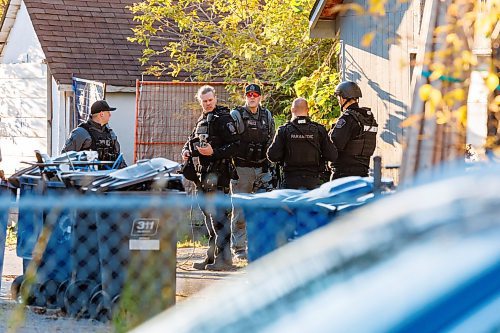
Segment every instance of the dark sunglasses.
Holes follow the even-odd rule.
[[[256,98],[260,96],[261,95],[255,92],[250,92],[246,94],[247,97],[251,97],[252,99],[252,97]]]

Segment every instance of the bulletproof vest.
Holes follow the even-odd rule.
[[[222,133],[223,129],[231,126],[235,134],[236,132],[234,125],[233,120],[227,108],[218,105],[215,110],[206,115],[202,115],[198,120],[194,133],[194,138],[192,145],[200,144],[204,137],[207,136],[206,140],[212,147],[215,150],[227,144]],[[236,179],[236,176],[232,174],[232,163],[231,159],[222,159],[214,160],[212,156],[207,157],[202,155],[198,155],[201,167],[199,171],[201,175],[201,186],[205,192],[209,192],[217,188],[225,191],[229,189],[229,183],[231,179]],[[194,147],[191,147],[191,151],[194,152]]]
[[[200,144],[205,140],[211,145],[214,150],[224,145],[224,139],[220,135],[218,128],[223,128],[224,126],[220,122],[232,122],[233,120],[229,114],[228,109],[223,107],[218,106],[215,110],[205,115],[200,116],[196,125],[194,135],[194,139],[192,143],[195,146]],[[200,156],[200,164],[207,164],[211,158]],[[195,151],[193,146],[190,151]]]
[[[320,138],[318,126],[315,123],[305,119],[299,119],[299,122],[304,120],[304,123],[290,122],[286,125],[285,131],[286,135],[286,150],[284,160],[284,166],[285,170],[290,167],[294,168],[295,167],[309,167],[318,170],[321,158],[320,145]]]
[[[375,150],[376,144],[376,136],[378,128],[378,125],[370,109],[368,108],[361,108],[357,109],[347,109],[344,114],[352,116],[358,124],[360,128],[359,134],[352,140],[348,142],[344,150],[347,153],[354,156],[371,157]]]
[[[266,145],[269,140],[270,132],[270,128],[269,119],[267,115],[268,110],[259,107],[258,112],[258,117],[253,117],[246,108],[239,107],[236,109],[241,115],[244,126],[244,133],[240,138],[240,144],[236,159],[241,159],[246,161],[258,163],[263,162],[266,158]]]
[[[117,139],[111,129],[106,125],[103,131],[98,130],[95,126],[91,125],[88,121],[78,126],[85,129],[91,135],[92,141],[90,149],[98,152],[98,159],[102,161],[115,161],[118,157],[119,153],[116,148],[116,143]]]

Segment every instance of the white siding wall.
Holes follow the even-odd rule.
[[[10,176],[16,169],[27,166],[19,163],[22,161],[34,161],[34,150],[47,151],[47,117],[46,108],[47,104],[46,65],[42,64],[5,64],[0,66],[0,144],[3,160],[0,167]]]
[[[118,108],[113,112],[110,122],[110,126],[115,132],[121,145],[121,150],[128,165],[133,164],[133,158],[135,134],[135,120],[136,116],[135,111],[135,106],[136,100],[135,93],[112,93],[106,92],[106,99],[110,106]]]
[[[414,40],[418,32],[414,31],[420,16],[418,1],[411,1],[407,3],[398,4],[393,0],[389,5],[390,10],[385,17],[377,18],[366,16],[361,17],[349,12],[337,18],[336,23],[339,33],[339,38],[345,42],[345,63],[346,79],[358,82],[363,92],[363,97],[360,101],[361,106],[371,107],[379,124],[379,130],[376,154],[383,156],[383,164],[400,164],[402,155],[402,137],[403,131],[400,124],[406,117],[411,100],[410,87],[410,70],[409,63],[410,53],[414,51]],[[372,31],[376,31],[376,37],[368,48],[361,46],[361,41],[364,35]],[[355,1],[366,7],[366,1]]]
[[[47,66],[42,62],[45,58],[24,3],[22,3],[9,36],[0,56],[0,146],[3,157],[0,167],[5,170],[8,175],[12,174],[15,170],[27,166],[20,161],[34,161],[34,149],[46,153],[48,144],[47,135]]]

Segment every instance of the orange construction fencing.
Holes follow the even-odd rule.
[[[134,155],[134,161],[156,157],[162,157],[179,162],[181,150],[201,113],[201,108],[195,97],[197,90],[203,85],[208,84],[215,87],[218,99],[218,104],[230,105],[231,95],[226,89],[226,84],[221,82],[170,82],[142,81],[138,80],[136,86],[136,121]]]

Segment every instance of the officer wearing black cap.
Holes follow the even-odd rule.
[[[217,194],[221,196],[229,194],[230,188],[230,180],[236,176],[232,158],[238,149],[239,139],[233,120],[229,113],[229,109],[218,104],[215,90],[212,86],[204,85],[198,91],[196,97],[202,108],[202,114],[181,152],[182,158],[186,162],[193,157],[198,157],[200,166],[197,190],[206,195]],[[192,264],[194,269],[219,271],[232,269],[232,258],[230,246],[230,240],[231,232],[230,227],[229,212],[227,208],[210,206],[202,208],[209,237],[209,247],[204,261]]]
[[[307,102],[304,98],[298,98],[293,101],[291,110],[292,114],[292,120],[279,128],[272,143],[267,152],[269,160],[279,163],[283,166],[284,175],[283,188],[292,189],[314,189],[320,185],[320,173],[323,172],[326,161],[335,161],[337,157],[337,151],[333,143],[329,140],[327,131],[324,126],[318,123],[311,121],[308,115],[309,108]]]
[[[120,153],[120,146],[116,135],[108,124],[111,117],[111,112],[117,109],[111,106],[104,100],[98,100],[91,105],[91,114],[88,120],[80,125],[72,131],[69,138],[66,142],[62,152],[77,151],[83,151],[90,150],[97,151],[99,160],[104,161],[116,161]],[[120,167],[126,167],[125,162],[122,162]]]
[[[336,86],[335,93],[342,111],[341,116],[331,130],[329,134],[332,141],[338,149],[338,158],[333,164],[333,170],[332,179],[350,176],[359,176],[364,177],[368,175],[370,159],[374,152],[376,145],[376,137],[378,126],[376,121],[370,108],[363,107],[359,107],[358,101],[362,96],[361,90],[356,83],[349,81],[345,81]]]
[[[261,189],[272,190],[272,177],[266,155],[267,150],[273,139],[275,131],[274,121],[271,112],[267,109],[261,106],[262,94],[261,87],[256,84],[248,84],[245,88],[245,105],[237,107],[230,112],[235,122],[238,133],[240,136],[240,146],[234,158],[239,179],[231,181],[231,193],[253,193]],[[241,208],[233,207],[231,223],[232,235],[232,249],[237,259],[246,259],[246,225]]]

